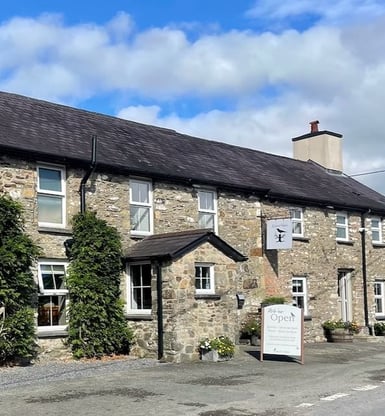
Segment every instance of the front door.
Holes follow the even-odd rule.
[[[339,271],[338,276],[338,289],[339,299],[341,307],[341,319],[344,321],[352,321],[353,318],[352,313],[352,290],[351,277],[351,273],[347,271]]]

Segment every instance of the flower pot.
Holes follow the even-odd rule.
[[[259,339],[258,335],[251,335],[250,342],[252,346],[258,346],[259,344]]]
[[[225,356],[219,355],[218,351],[214,349],[209,351],[205,350],[201,350],[201,360],[204,361],[218,362],[231,360],[232,356]]]
[[[329,342],[344,343],[353,342],[353,333],[348,330],[350,329],[340,328],[337,328],[326,331],[327,342],[328,341]]]

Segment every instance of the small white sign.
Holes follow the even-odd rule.
[[[266,249],[288,249],[292,248],[292,223],[291,219],[275,219],[271,220],[266,220]]]
[[[300,356],[303,364],[303,309],[290,305],[278,305],[265,306],[262,310],[262,329],[261,352],[261,360],[263,360],[263,354],[269,354],[293,356]]]

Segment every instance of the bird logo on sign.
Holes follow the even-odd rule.
[[[276,241],[279,242],[284,242],[284,237],[286,233],[285,230],[278,228],[276,228],[276,234],[275,232]]]

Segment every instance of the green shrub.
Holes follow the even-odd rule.
[[[287,301],[286,300],[285,297],[279,296],[269,296],[271,297],[266,297],[261,303],[261,304],[266,305],[283,304]]]
[[[31,267],[36,260],[40,250],[25,233],[21,205],[5,196],[0,196],[0,306],[3,312],[0,316],[0,365],[30,361],[37,356],[34,313],[33,315],[33,300],[36,295],[36,287],[31,269]]]
[[[374,331],[376,336],[381,336],[385,335],[385,322],[376,322],[374,325]]]
[[[75,216],[73,220],[73,239],[69,254],[71,262],[68,271],[68,277],[67,282],[70,296],[69,317],[69,333],[68,342],[71,346],[74,358],[80,358],[85,357],[89,358],[115,354],[128,354],[133,335],[127,324],[123,311],[123,306],[120,296],[120,281],[122,268],[121,255],[121,241],[118,232],[104,221],[96,218],[95,213],[88,212]]]

